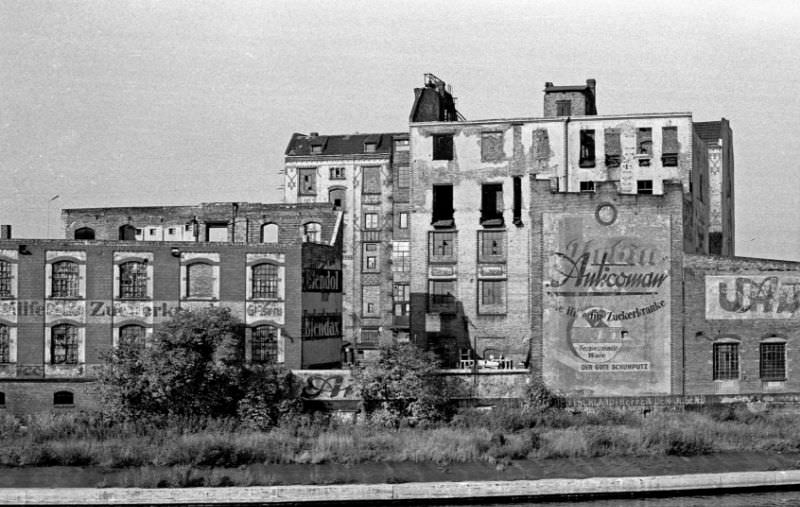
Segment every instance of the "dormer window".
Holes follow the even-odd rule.
[[[320,144],[316,144],[318,145],[312,145],[311,148],[311,154],[322,154],[323,150],[323,146]]]
[[[374,153],[376,152],[377,144],[373,142],[365,142],[364,145],[364,153]]]

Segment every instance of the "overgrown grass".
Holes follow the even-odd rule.
[[[643,455],[672,455],[687,456],[726,451],[798,451],[800,447],[800,420],[790,415],[749,412],[745,406],[712,407],[699,411],[666,411],[644,417],[636,413],[608,410],[577,414],[557,407],[531,411],[522,406],[507,405],[488,410],[464,409],[451,422],[425,427],[387,429],[384,425],[367,421],[353,424],[341,423],[324,416],[294,418],[269,431],[258,431],[239,426],[236,421],[211,419],[113,422],[97,414],[43,416],[20,419],[0,414],[0,466],[97,466],[117,468],[138,467],[130,472],[131,481],[139,484],[206,485],[247,484],[250,479],[243,473],[213,474],[207,471],[259,464],[292,464],[388,462],[505,462],[517,459]],[[169,477],[158,471],[170,466]]]

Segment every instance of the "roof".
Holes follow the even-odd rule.
[[[700,138],[707,143],[711,143],[716,144],[721,136],[722,121],[711,121],[709,122],[694,122],[693,125],[695,131]]]
[[[544,89],[545,93],[554,92],[583,92],[590,91],[590,87],[587,85],[568,85],[566,86],[549,86]]]
[[[395,134],[383,133],[340,135],[307,135],[299,133],[293,133],[284,155],[289,156],[314,156],[319,155],[328,156],[335,155],[376,154],[390,154],[392,147],[392,138]],[[376,143],[375,151],[365,152],[365,143]],[[322,147],[320,152],[312,152],[311,145]]]

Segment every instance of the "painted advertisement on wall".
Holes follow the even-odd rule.
[[[585,396],[668,394],[670,389],[670,216],[619,212],[610,204],[600,206],[594,214],[544,214],[543,332],[544,376],[549,386],[564,393]]]
[[[741,320],[764,319],[791,319],[800,320],[800,273],[783,273],[779,275],[765,276],[744,274],[724,276],[705,276],[706,312],[706,319],[726,319]]]

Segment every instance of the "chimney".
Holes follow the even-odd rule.
[[[3,224],[5,225],[0,225],[0,239],[11,239],[12,237],[12,227],[11,225],[7,225]]]
[[[319,135],[319,133],[317,132],[311,132],[310,135],[310,137],[318,137]]]
[[[587,79],[586,82],[587,86],[591,91],[593,95],[595,94],[596,82],[596,80],[594,79]]]
[[[545,85],[545,90],[553,87],[553,83],[551,82],[546,82]]]

